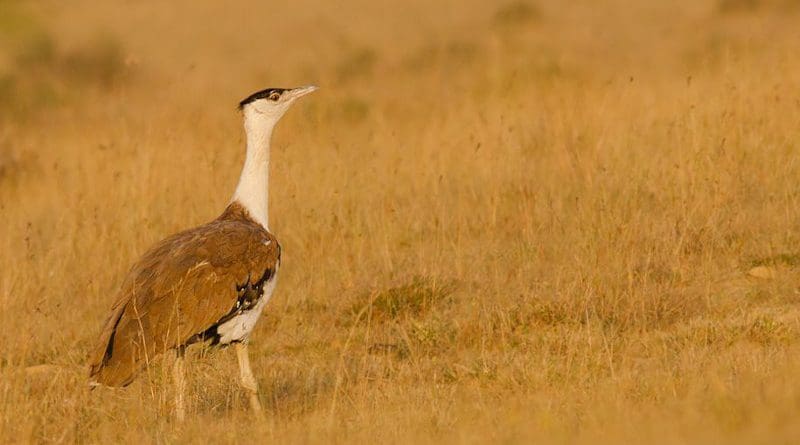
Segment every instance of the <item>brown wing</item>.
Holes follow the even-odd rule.
[[[278,243],[270,233],[251,221],[221,218],[213,222],[175,235],[162,241],[147,253],[135,264],[125,280],[90,362],[90,377],[97,382],[111,386],[124,386],[130,383],[138,370],[160,353],[185,343],[194,336],[204,332],[234,309],[237,299],[237,287],[256,281],[268,274],[274,273],[280,254]]]

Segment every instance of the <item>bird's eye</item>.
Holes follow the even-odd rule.
[[[272,101],[276,101],[280,98],[280,94],[277,92],[273,92],[269,94],[268,99]]]

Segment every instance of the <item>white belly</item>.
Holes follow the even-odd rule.
[[[236,341],[243,341],[248,338],[268,301],[273,293],[277,282],[277,267],[271,278],[265,283],[262,296],[252,308],[228,320],[217,327],[217,333],[220,339],[219,343],[223,345]]]

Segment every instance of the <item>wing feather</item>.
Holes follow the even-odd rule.
[[[207,224],[169,237],[155,246],[134,265],[123,284],[90,361],[90,375],[96,382],[112,386],[124,386],[130,383],[139,369],[160,353],[181,345],[212,327],[235,307],[237,299],[237,288],[261,277],[269,270],[274,272],[280,257],[280,247],[272,235],[258,225],[249,221],[220,219]]]

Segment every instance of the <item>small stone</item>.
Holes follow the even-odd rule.
[[[771,279],[775,278],[776,274],[775,270],[772,268],[764,266],[758,266],[749,270],[747,273],[749,276],[760,279]]]

